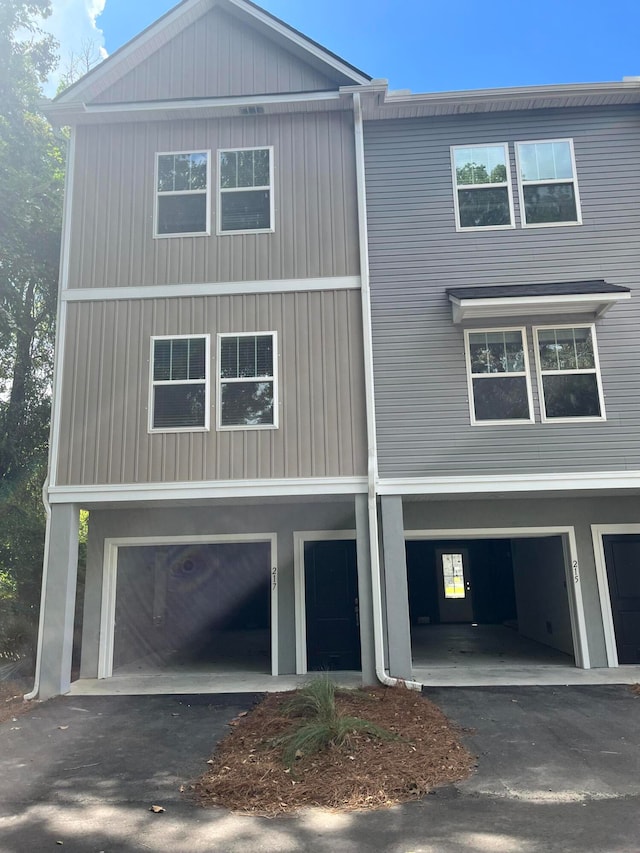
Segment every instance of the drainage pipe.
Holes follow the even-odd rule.
[[[378,477],[374,385],[372,331],[366,199],[364,144],[361,96],[359,92],[353,92],[357,200],[358,214],[362,315],[368,463],[368,511],[370,556],[372,583],[374,646],[376,676],[381,683],[388,686],[402,686],[419,691],[423,688],[421,683],[392,677],[386,673],[384,654],[384,630],[376,486]]]

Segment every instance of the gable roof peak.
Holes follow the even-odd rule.
[[[336,79],[336,86],[349,84],[366,85],[371,80],[369,76],[313,40],[249,0],[182,0],[178,4],[56,97],[52,103],[61,105],[93,100],[124,75],[146,59],[194,22],[213,9],[219,9],[246,23],[267,37],[277,45],[284,48],[313,66]]]

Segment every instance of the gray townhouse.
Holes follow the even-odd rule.
[[[247,0],[185,0],[55,99],[47,108],[51,121],[70,128],[49,472],[44,492],[48,517],[35,696],[67,693],[73,679],[117,679],[123,693],[127,678],[166,679],[181,673],[268,679],[322,669],[360,673],[363,683],[421,680],[459,651],[493,660],[603,667],[640,660],[640,436],[640,350],[636,288],[640,256],[640,86],[638,82],[431,95],[396,93]],[[79,511],[89,511],[86,575],[76,621]]]
[[[395,676],[418,677],[425,666],[483,659],[502,665],[527,662],[603,668],[640,661],[640,77],[622,82],[415,95],[372,84],[363,100],[377,448],[377,481],[386,564],[390,668]]]
[[[186,0],[60,95],[47,107],[51,121],[71,128],[64,225],[50,467],[46,491],[49,511],[36,689],[41,697],[68,692],[71,676],[79,510],[89,510],[88,553],[84,593],[79,677],[89,679],[186,671],[276,676],[323,668],[373,673],[371,644],[360,639],[371,634],[366,423],[354,95],[340,89],[369,83],[368,76],[246,0]]]

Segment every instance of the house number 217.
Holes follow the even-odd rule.
[[[277,567],[273,567],[271,571],[272,577],[272,589],[275,590],[277,586]]]

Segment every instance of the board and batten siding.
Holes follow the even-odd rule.
[[[370,122],[365,127],[377,425],[380,475],[388,477],[634,469],[640,467],[640,113],[635,107],[541,111]],[[535,424],[471,426],[462,327],[454,325],[445,289],[456,286],[555,283],[599,278],[632,289],[632,299],[612,308],[596,325],[607,422],[541,423],[530,328],[537,318],[514,318],[472,324],[476,327],[527,325],[535,415]],[[573,138],[583,218],[581,225],[521,229],[513,149],[513,141]],[[455,232],[450,145],[510,142],[511,170],[517,228],[510,230]],[[584,316],[539,317],[540,324],[585,322]]]
[[[189,25],[94,99],[94,103],[104,103],[174,99],[184,98],[266,94],[337,89],[338,83],[282,48],[247,24],[218,9],[213,9]]]
[[[366,442],[360,292],[356,290],[69,303],[68,310],[56,485],[81,485],[203,481],[238,479],[353,476],[366,474]],[[216,431],[216,333],[276,331],[278,335],[279,429]],[[149,367],[151,335],[211,334],[210,390],[211,394],[211,429],[205,433],[148,433]]]
[[[306,278],[357,275],[359,271],[357,215],[352,115],[346,111],[308,114],[238,117],[225,119],[168,121],[78,127],[72,205],[73,214],[70,244],[69,288],[85,288]],[[217,149],[273,146],[274,168],[274,233],[216,235],[216,211]],[[211,236],[154,238],[155,168],[156,152],[211,150]]]

